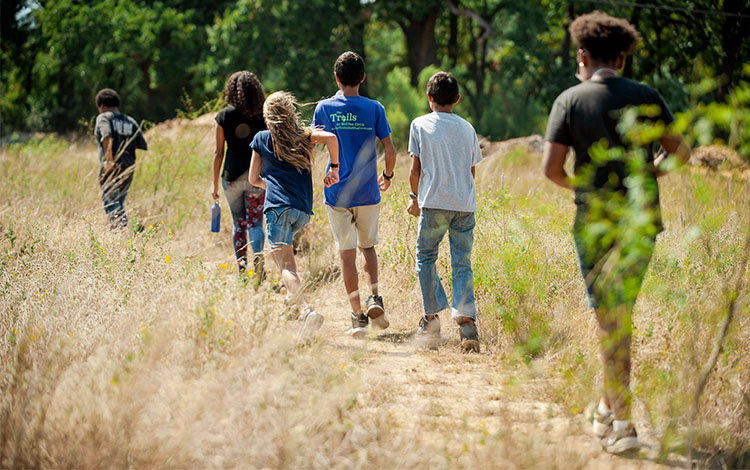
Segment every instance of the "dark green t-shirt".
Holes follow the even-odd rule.
[[[247,117],[233,106],[228,106],[220,111],[216,116],[216,122],[223,128],[225,140],[227,147],[222,177],[228,181],[234,181],[249,169],[252,153],[250,145],[258,131],[267,129],[262,115]]]
[[[624,192],[628,191],[623,183],[628,175],[625,163],[621,161],[611,161],[604,164],[593,164],[588,150],[591,146],[602,139],[606,140],[610,148],[623,146],[622,137],[616,129],[620,111],[629,106],[650,105],[659,105],[660,113],[653,119],[668,124],[674,121],[674,116],[658,92],[649,86],[623,77],[609,77],[595,80],[588,80],[566,90],[556,98],[550,113],[545,140],[573,147],[575,154],[574,171],[577,176],[586,167],[590,165],[593,172],[591,178],[576,189],[576,203],[581,205],[583,192],[604,188]],[[655,187],[655,170],[653,166],[653,149],[649,147],[647,153],[648,172],[653,176],[653,182]]]

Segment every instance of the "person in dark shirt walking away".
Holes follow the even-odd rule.
[[[675,119],[659,93],[647,85],[619,76],[618,71],[624,67],[626,56],[632,52],[640,36],[630,22],[596,11],[576,18],[570,26],[571,37],[577,46],[578,78],[583,82],[566,90],[555,101],[549,116],[544,154],[544,170],[547,177],[561,187],[575,191],[576,212],[573,233],[581,270],[588,292],[590,306],[594,309],[598,321],[604,381],[601,399],[593,412],[593,430],[607,452],[618,453],[638,449],[640,445],[632,422],[630,382],[632,325],[632,311],[653,251],[657,235],[662,229],[656,178],[663,173],[663,157],[655,158],[651,146],[633,149],[622,159],[606,149],[625,148],[626,139],[618,132],[618,116],[626,107],[647,105],[656,112],[648,119],[667,128]],[[666,133],[658,140],[665,150],[683,162],[689,158],[689,150],[678,136]],[[567,176],[564,165],[569,146],[575,150],[574,181]]]
[[[225,86],[224,96],[227,106],[216,115],[216,147],[213,164],[213,200],[219,199],[218,191],[219,177],[221,171],[221,182],[230,210],[234,224],[233,243],[239,270],[244,277],[247,265],[248,232],[250,246],[253,252],[253,269],[257,281],[263,280],[263,258],[262,253],[265,237],[262,218],[265,193],[263,189],[251,185],[248,180],[248,172],[252,155],[251,143],[257,132],[267,129],[263,119],[264,90],[260,81],[253,73],[246,71],[238,71],[231,75]],[[226,160],[224,149],[226,143]]]
[[[133,118],[119,111],[120,97],[114,89],[104,88],[99,91],[94,99],[99,112],[95,122],[95,135],[99,148],[100,167],[99,178],[102,199],[105,212],[108,217],[111,228],[128,228],[128,219],[124,207],[125,200],[132,181],[135,168],[136,149],[147,150],[147,144],[144,138],[139,125]]]

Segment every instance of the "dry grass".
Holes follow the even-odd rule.
[[[587,309],[569,230],[574,208],[569,196],[545,181],[539,171],[539,156],[518,149],[505,156],[491,156],[478,168],[480,199],[474,261],[484,354],[470,358],[456,353],[457,335],[445,324],[446,345],[436,353],[415,352],[405,340],[422,312],[414,270],[415,220],[406,216],[406,157],[401,157],[395,186],[384,198],[381,220],[381,284],[393,326],[389,332],[361,343],[344,338],[346,304],[320,194],[316,191],[316,214],[304,236],[299,260],[314,305],[328,317],[317,343],[302,348],[293,343],[296,324],[280,317],[283,296],[274,293],[269,282],[256,289],[240,281],[234,269],[227,210],[221,235],[208,234],[211,148],[203,125],[150,134],[151,151],[141,154],[128,204],[147,229],[139,234],[106,230],[95,180],[97,168],[95,149],[53,138],[1,148],[0,210],[0,467],[83,468],[643,468],[651,463],[604,457],[582,431],[580,412],[596,395],[598,365],[594,317]],[[687,408],[700,366],[708,354],[727,299],[725,289],[738,274],[744,232],[750,227],[750,190],[747,181],[684,171],[663,180],[662,202],[667,228],[660,239],[637,309],[634,372],[638,425],[664,459],[680,448],[689,425]],[[738,314],[702,402],[697,438],[700,449],[726,462],[748,455],[750,407],[750,324],[747,301]],[[446,274],[450,262],[443,251],[438,268]]]

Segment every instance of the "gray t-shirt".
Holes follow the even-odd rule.
[[[421,171],[418,192],[418,203],[420,208],[440,209],[474,213],[477,209],[476,189],[471,171],[472,167],[482,160],[478,137],[472,125],[455,113],[433,112],[414,119],[411,124],[408,151],[413,155],[419,157],[421,165]]]
[[[135,161],[136,148],[146,150],[147,144],[137,122],[131,117],[118,111],[107,111],[98,115],[95,122],[95,137],[99,145],[100,163],[104,158],[104,152],[102,144],[102,140],[106,137],[112,137],[112,145],[113,155],[117,164],[124,168],[132,165]]]

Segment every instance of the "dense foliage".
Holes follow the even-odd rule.
[[[574,51],[566,27],[575,16],[596,8],[630,19],[643,35],[642,43],[624,73],[654,85],[677,111],[687,106],[689,98],[682,85],[708,75],[723,77],[722,85],[709,99],[720,99],[741,79],[741,65],[750,61],[750,38],[739,29],[750,16],[750,6],[741,0],[655,0],[656,8],[633,7],[621,2],[607,3],[577,0],[373,0],[298,1],[230,0],[203,2],[195,0],[99,0],[93,3],[74,0],[2,0],[0,107],[3,136],[16,131],[75,131],[94,114],[93,97],[98,89],[107,86],[120,90],[124,110],[141,119],[158,121],[218,97],[226,78],[237,69],[249,69],[260,76],[267,90],[289,89],[308,102],[335,92],[331,66],[339,53],[349,48],[365,54],[369,73],[363,93],[381,100],[386,106],[400,147],[410,119],[427,109],[423,93],[425,75],[437,68],[451,70],[459,77],[464,95],[458,110],[473,122],[481,134],[497,139],[541,131],[552,98],[574,82]]]

